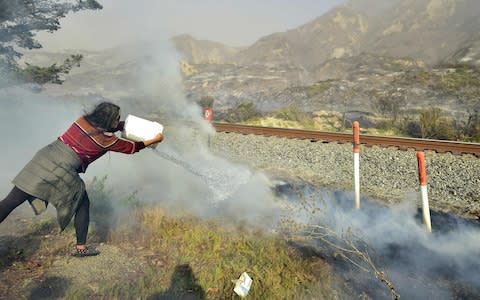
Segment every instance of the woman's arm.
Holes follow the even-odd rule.
[[[164,138],[162,134],[161,133],[157,134],[153,139],[143,141],[143,142],[145,145],[147,147],[153,144],[158,143],[162,141],[163,141]]]
[[[121,138],[117,138],[117,141],[110,147],[107,149],[110,151],[118,152],[128,154],[132,154],[141,150],[148,146],[149,146],[155,143],[161,142],[164,138],[162,134],[157,134],[155,137],[149,140],[142,141],[138,142],[134,142],[126,139]]]

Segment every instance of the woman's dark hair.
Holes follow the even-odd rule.
[[[106,131],[113,129],[112,126],[119,116],[120,108],[118,105],[108,102],[102,102],[95,107],[92,111],[84,116],[87,121],[99,129]]]

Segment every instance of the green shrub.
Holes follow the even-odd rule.
[[[307,88],[306,93],[308,98],[310,98],[322,93],[329,89],[331,87],[330,83],[326,82],[320,82],[313,85],[307,86]]]
[[[435,80],[435,76],[430,72],[426,70],[422,69],[421,70],[417,72],[414,76],[414,79],[418,82],[425,86],[431,85]]]
[[[204,108],[208,107],[212,107],[214,102],[214,98],[209,96],[204,96],[197,102],[200,106],[200,107]]]
[[[454,72],[447,73],[446,75],[442,76],[439,85],[441,89],[452,93],[460,90],[465,87],[470,86],[480,87],[480,80],[475,70],[469,67],[465,66],[461,66],[456,68]]]
[[[289,121],[294,121],[301,122],[308,118],[307,114],[302,110],[297,107],[299,106],[291,105],[287,105],[274,112],[273,113],[273,117]]]
[[[476,142],[480,141],[480,116],[478,111],[472,111],[468,116],[468,120],[457,119],[453,120],[453,125],[455,132],[456,130],[457,139],[460,140],[472,142]]]
[[[92,221],[94,221],[97,225],[102,226],[108,226],[112,224],[114,212],[113,211],[112,200],[110,195],[111,191],[106,188],[106,184],[107,176],[103,176],[105,177],[99,179],[95,176],[87,185],[87,190],[88,194],[91,204],[91,209],[90,207]]]
[[[26,63],[26,67],[23,69],[19,69],[19,78],[27,82],[32,82],[40,84],[52,83],[57,84],[61,84],[64,82],[61,78],[61,74],[68,74],[74,66],[80,66],[80,62],[83,60],[83,55],[72,55],[65,60],[63,64],[60,65],[54,64],[48,67],[42,67]]]
[[[478,123],[476,124],[472,124],[465,128],[465,132],[466,140],[473,142],[480,142],[480,124]]]
[[[414,118],[408,118],[404,119],[400,126],[400,130],[408,136],[416,138],[436,139],[445,140],[455,140],[457,136],[453,120],[443,115],[443,111],[439,108],[432,108],[419,111],[418,117]]]
[[[256,108],[253,102],[249,101],[247,102],[243,102],[239,104],[233,108],[227,111],[225,119],[226,122],[233,123],[237,123],[246,121],[260,116],[261,114]]]
[[[406,120],[401,124],[400,128],[401,132],[410,137],[417,138],[421,138],[422,134],[421,127],[418,121],[414,120]]]
[[[110,233],[112,226],[119,221],[119,213],[125,214],[126,211],[129,214],[134,212],[138,209],[142,207],[141,203],[137,197],[137,191],[136,191],[124,198],[118,199],[113,198],[112,191],[106,187],[107,175],[99,179],[95,176],[87,185],[87,190],[90,201],[90,213],[93,226],[90,228],[93,230],[94,236],[102,241],[106,240]]]
[[[419,121],[422,134],[422,138],[436,139],[440,139],[447,140],[455,138],[455,132],[454,132],[451,120],[448,119],[442,115],[443,113],[441,109],[433,107],[434,108],[427,109],[420,112]]]

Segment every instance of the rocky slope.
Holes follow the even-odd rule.
[[[376,100],[371,96],[380,93],[391,94],[401,90],[409,108],[433,105],[455,111],[467,112],[472,107],[466,107],[458,101],[458,95],[446,93],[436,86],[423,83],[413,74],[430,73],[440,75],[456,71],[444,65],[461,64],[479,66],[480,56],[478,31],[480,26],[477,16],[480,9],[480,2],[471,0],[424,0],[418,1],[408,0],[387,2],[376,0],[352,0],[301,26],[285,32],[274,33],[261,38],[255,43],[231,57],[234,63],[228,65],[195,63],[190,66],[195,72],[184,72],[188,97],[195,101],[206,95],[214,97],[217,111],[231,107],[243,101],[253,101],[261,111],[268,111],[289,104],[294,104],[308,111],[321,109],[344,110],[347,105],[349,110],[364,110],[373,111],[372,106]],[[315,95],[308,94],[309,87],[329,79],[326,85],[330,87]]]
[[[261,38],[255,43],[245,48],[235,48],[211,41],[197,40],[187,34],[171,38],[172,45],[178,52],[179,66],[172,66],[180,70],[186,97],[192,101],[197,101],[204,96],[212,96],[215,100],[214,107],[215,111],[224,111],[242,102],[252,101],[259,110],[266,112],[291,104],[308,111],[322,110],[326,109],[339,111],[352,110],[375,112],[375,103],[380,96],[389,97],[393,95],[402,101],[406,108],[425,107],[429,105],[439,106],[453,112],[465,113],[479,106],[472,103],[474,92],[465,105],[461,95],[439,88],[438,82],[444,80],[445,75],[457,71],[444,63],[480,66],[480,19],[476,17],[480,9],[480,2],[473,0],[399,0],[386,2],[378,0],[352,0],[303,25],[285,32],[275,33]],[[151,78],[153,68],[158,68],[159,81],[167,69],[172,69],[171,62],[155,62],[156,48],[148,43],[123,46],[100,52],[74,51],[85,54],[81,68],[75,68],[62,86],[51,86],[46,89],[50,94],[58,96],[80,97],[99,95],[109,98],[138,98],[143,82]],[[70,53],[48,53],[35,51],[28,55],[24,60],[42,64],[60,62]],[[459,90],[471,89],[471,86],[459,86]]]
[[[432,65],[443,61],[472,39],[480,28],[480,22],[477,15],[480,10],[480,2],[473,0],[408,0],[398,1],[362,0],[353,0],[345,4],[337,6],[327,13],[304,25],[286,32],[277,33],[264,37],[237,55],[239,63],[247,64],[258,63],[276,64],[281,63],[300,65],[305,68],[310,69],[330,59],[353,56],[366,52],[378,55],[398,57],[408,57],[421,60]]]
[[[184,59],[191,63],[196,63],[194,64],[203,63],[219,64],[233,62],[235,56],[242,48],[229,47],[220,43],[204,40],[197,40],[188,34],[184,34],[173,37],[172,41],[178,51],[185,55]]]
[[[460,49],[451,56],[446,59],[447,62],[454,63],[470,64],[479,67],[480,65],[480,38],[467,43],[466,47]]]

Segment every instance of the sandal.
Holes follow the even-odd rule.
[[[100,254],[100,252],[94,248],[87,247],[84,249],[80,249],[76,248],[72,251],[71,255],[76,257],[80,257],[95,256],[99,254]]]

